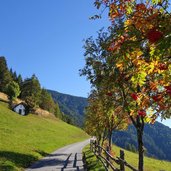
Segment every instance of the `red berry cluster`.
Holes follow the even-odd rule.
[[[160,70],[167,70],[168,68],[168,66],[166,64],[162,63],[160,63],[158,67]]]
[[[166,92],[168,94],[171,96],[171,86],[165,86]]]
[[[154,101],[158,102],[159,101],[163,98],[162,95],[157,95],[152,97]]]
[[[138,95],[136,93],[132,93],[131,96],[134,100],[137,100],[138,99]]]
[[[144,110],[139,110],[138,113],[139,116],[145,117],[146,115],[146,111]]]
[[[110,96],[114,95],[110,92],[106,93],[106,95]]]
[[[149,31],[147,34],[147,38],[149,39],[150,43],[154,43],[161,39],[163,37],[163,33],[157,30],[155,29],[157,28],[154,28],[150,30]]]

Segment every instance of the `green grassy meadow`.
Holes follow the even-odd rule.
[[[21,116],[18,114],[13,112],[7,108],[8,105],[0,101],[0,171],[18,171],[22,170],[30,165],[30,164],[46,155],[55,150],[68,144],[84,140],[84,139],[88,138],[88,135],[80,129],[78,128],[63,122],[57,119],[43,118],[36,115],[30,114],[26,116]]]
[[[145,157],[144,160],[144,165],[145,171],[170,171],[171,169],[171,162],[163,161],[164,160],[159,160],[147,157]],[[138,168],[138,164],[137,166],[138,160],[138,154],[125,150],[124,149],[125,153],[125,160],[130,164],[136,168]],[[119,153],[121,148],[118,147],[114,145],[113,147],[113,151],[115,155],[115,156],[119,156]],[[130,171],[130,169],[126,169],[129,171]]]
[[[144,171],[170,171],[171,169],[171,162],[164,161],[160,160],[152,159],[154,158],[145,157],[144,160]],[[103,171],[105,170],[100,162],[93,154],[90,150],[90,149],[89,145],[85,147],[84,150],[83,150],[86,156],[86,161],[88,166],[87,166],[90,171]],[[138,154],[125,150],[124,149],[125,153],[125,160],[130,164],[136,168],[138,168],[137,164],[138,162]],[[113,149],[112,152],[116,158],[117,155],[118,157],[121,148],[117,147],[118,146],[113,145]],[[131,171],[130,169],[126,167],[126,171]],[[117,167],[116,163],[115,166]]]

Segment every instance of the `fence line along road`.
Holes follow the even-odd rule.
[[[108,145],[106,149],[105,149],[99,145],[98,145],[96,140],[94,141],[95,140],[90,140],[90,150],[95,154],[97,158],[99,158],[103,165],[106,171],[110,170],[108,169],[115,171],[125,171],[125,167],[127,167],[133,171],[138,171],[138,170],[126,162],[124,158],[124,151],[122,150],[120,150],[120,157],[118,157],[114,158],[114,157],[110,155],[109,150],[109,149]],[[118,165],[119,168],[118,169],[115,165],[114,167],[114,162],[117,166]]]

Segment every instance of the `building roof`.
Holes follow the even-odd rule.
[[[23,105],[26,109],[27,105],[27,104],[23,102],[16,104],[14,104],[12,108],[14,109],[16,107],[20,105]]]

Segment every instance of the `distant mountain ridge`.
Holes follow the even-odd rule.
[[[171,128],[168,127],[158,122],[157,121],[154,125],[146,124],[144,130],[144,136],[143,136],[146,155],[160,159],[169,160],[171,161]],[[84,123],[84,116],[85,118],[84,110],[88,103],[87,98],[79,97],[74,96],[65,94],[50,90],[48,90],[51,94],[54,100],[58,102],[61,111],[66,114],[73,118],[77,126],[81,126],[82,127]],[[114,131],[113,134],[113,143],[123,148],[125,148],[132,151],[136,151],[137,147],[137,142],[136,131],[132,125],[130,125],[127,131]]]
[[[171,128],[162,124],[158,122],[157,121],[154,125],[148,124],[145,125],[144,129],[144,133],[143,138],[145,150],[145,154],[148,156],[160,159],[168,160],[171,161]],[[113,134],[113,143],[121,147],[132,151],[136,151],[137,147],[137,142],[136,131],[134,127],[135,126],[130,125],[126,131],[114,131]]]
[[[49,90],[47,91],[51,94],[54,101],[58,102],[60,109],[63,113],[69,116],[77,126],[83,127],[84,123],[84,119],[85,113],[84,115],[84,110],[87,105],[87,98],[74,96],[57,92],[58,91]]]

